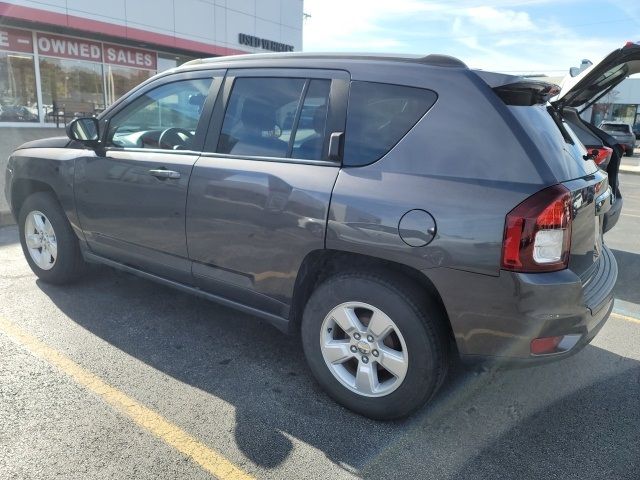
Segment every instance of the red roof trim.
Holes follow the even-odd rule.
[[[206,43],[131,27],[104,22],[40,9],[0,2],[0,17],[4,17],[36,23],[65,27],[92,33],[98,33],[116,37],[127,40],[160,46],[175,48],[211,55],[228,55],[249,53],[245,51]]]

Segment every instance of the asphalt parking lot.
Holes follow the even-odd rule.
[[[95,268],[82,282],[63,289],[38,282],[22,257],[15,226],[0,228],[0,479],[102,478],[153,479],[162,478],[299,478],[599,478],[638,479],[640,463],[640,175],[621,175],[625,206],[618,226],[604,238],[620,263],[615,313],[594,341],[580,353],[564,361],[544,366],[505,371],[461,370],[452,377],[434,403],[405,421],[383,423],[364,419],[339,407],[320,391],[306,367],[299,342],[250,317],[140,279],[105,268]]]

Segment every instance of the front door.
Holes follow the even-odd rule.
[[[197,161],[192,175],[187,208],[187,234],[189,254],[193,262],[194,281],[203,289],[272,314],[286,317],[292,291],[300,265],[309,252],[324,248],[324,238],[331,192],[340,167],[339,160],[329,158],[329,134],[343,132],[348,78],[346,72],[325,72],[317,70],[239,70],[229,71],[212,120],[212,127],[203,156]]]
[[[184,281],[190,280],[190,264],[187,254],[185,232],[185,213],[187,193],[191,172],[201,149],[204,130],[198,126],[209,121],[202,113],[214,78],[210,73],[204,78],[189,78],[170,80],[146,90],[110,117],[105,138],[105,147],[96,151],[95,155],[84,157],[77,162],[75,176],[75,193],[79,219],[90,248],[94,253],[156,273]]]

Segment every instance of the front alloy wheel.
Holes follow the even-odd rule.
[[[29,254],[37,266],[43,270],[50,270],[55,266],[57,255],[57,241],[55,232],[51,223],[45,214],[37,210],[28,213],[25,220],[24,235],[27,248]]]
[[[26,198],[20,207],[17,218],[20,231],[20,239],[25,257],[32,271],[43,281],[54,284],[63,284],[74,280],[80,277],[84,271],[85,264],[80,250],[79,243],[70,223],[57,199],[50,192],[36,192]]]

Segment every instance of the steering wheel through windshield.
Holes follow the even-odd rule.
[[[194,135],[190,131],[183,128],[175,127],[171,127],[164,130],[160,135],[158,142],[160,148],[167,149],[188,149],[192,140]]]

